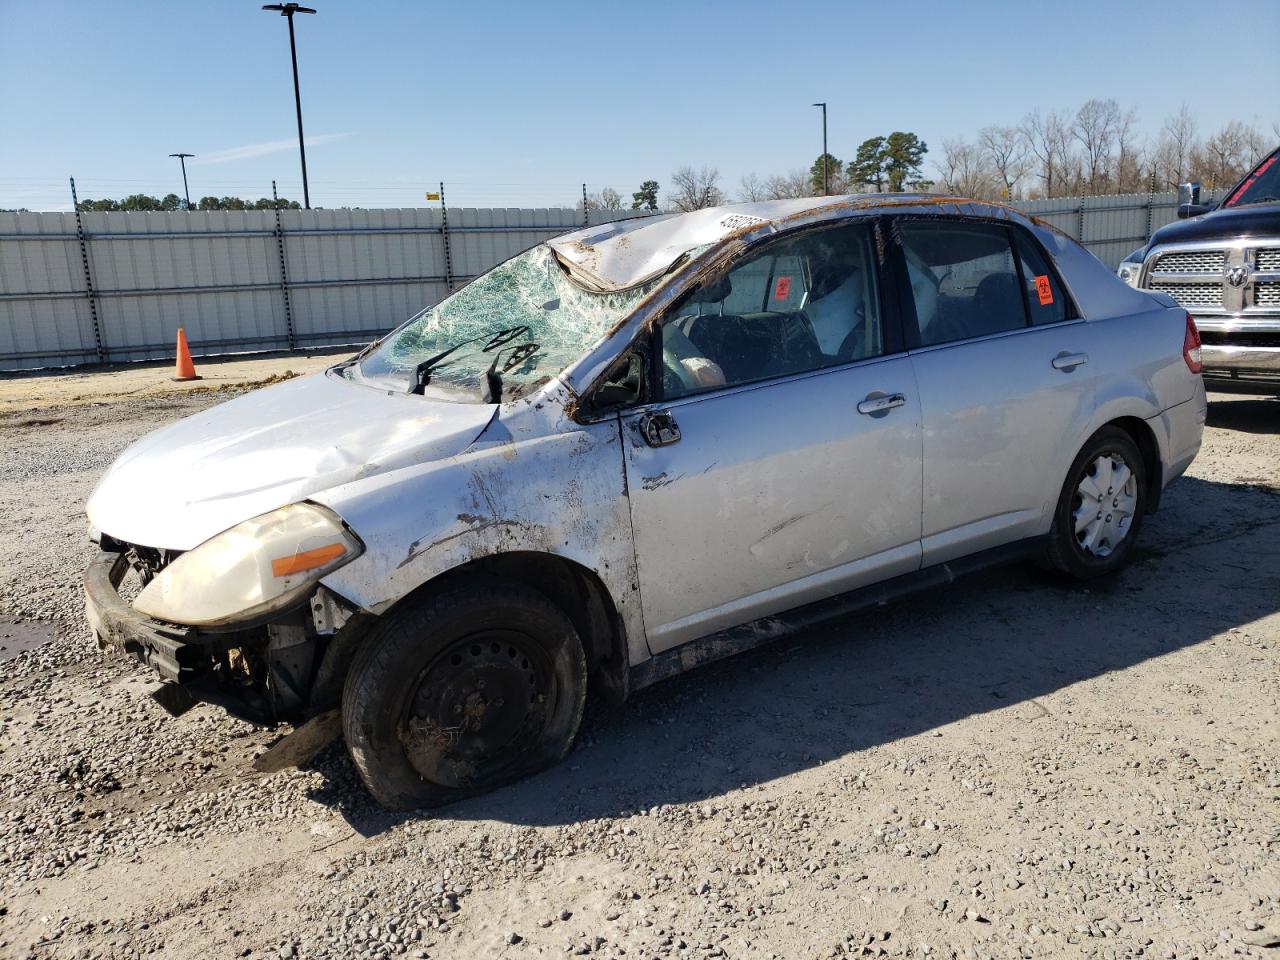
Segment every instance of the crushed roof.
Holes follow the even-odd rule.
[[[797,216],[829,210],[871,212],[883,206],[950,205],[1006,210],[998,205],[927,194],[872,194],[831,197],[816,197],[731,204],[684,213],[644,216],[585,228],[554,238],[547,242],[574,279],[589,290],[608,292],[632,288],[658,277],[686,255],[738,233],[749,232],[767,225],[775,226]]]

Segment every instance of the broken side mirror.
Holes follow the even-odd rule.
[[[607,376],[605,381],[596,390],[593,397],[594,405],[601,408],[634,404],[642,400],[645,367],[644,358],[640,353],[633,351],[619,361]]]

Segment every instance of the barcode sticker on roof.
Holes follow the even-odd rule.
[[[742,214],[734,214],[725,217],[719,222],[722,227],[731,230],[766,222],[763,218]]]

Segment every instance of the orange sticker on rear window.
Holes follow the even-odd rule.
[[[1035,278],[1036,289],[1040,305],[1045,306],[1052,305],[1054,301],[1052,287],[1048,275],[1037,275]]]
[[[791,277],[787,276],[781,276],[777,278],[775,288],[774,299],[780,301],[788,299],[791,282]]]

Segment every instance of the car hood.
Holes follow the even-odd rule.
[[[158,430],[126,449],[102,477],[86,508],[91,526],[118,540],[151,547],[188,550],[237,523],[341,483],[461,452],[482,432],[497,410],[495,405],[445,402],[360,386],[332,373],[312,375],[249,393]]]
[[[1153,233],[1149,247],[1165,243],[1228,240],[1265,234],[1274,236],[1280,229],[1280,204],[1261,204],[1221,209],[1198,217],[1174,222]]]

